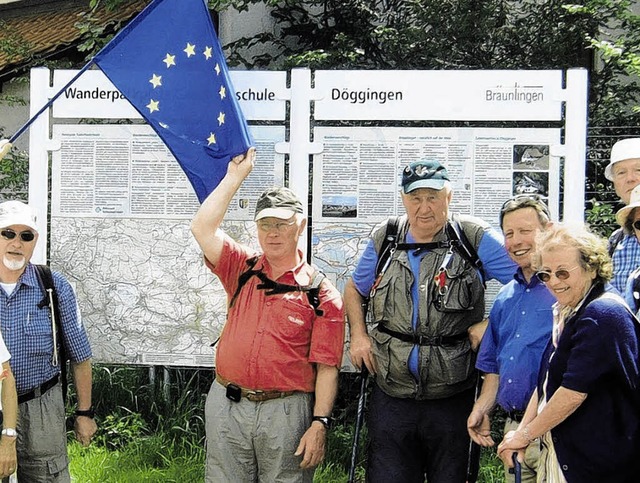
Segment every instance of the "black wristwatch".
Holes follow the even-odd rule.
[[[322,423],[325,427],[327,430],[331,428],[332,418],[324,416],[313,416],[311,421],[318,421]]]
[[[91,419],[95,419],[95,412],[93,406],[86,410],[80,410],[76,409],[75,414],[76,417],[81,416],[87,417]]]

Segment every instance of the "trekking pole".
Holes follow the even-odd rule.
[[[357,462],[357,458],[360,432],[362,427],[364,415],[364,409],[366,402],[366,387],[369,373],[367,367],[363,364],[360,376],[361,378],[360,385],[360,389],[354,433],[353,443],[352,448],[351,461],[348,478],[348,483],[354,483],[355,473]]]
[[[467,476],[466,483],[476,483],[478,478],[480,462],[480,453],[481,449],[479,445],[470,439],[468,454],[467,471]],[[482,379],[478,371],[476,385],[475,387],[474,402],[478,400],[482,385]]]

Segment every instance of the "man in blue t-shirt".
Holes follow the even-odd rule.
[[[550,223],[548,210],[543,201],[536,196],[520,195],[507,201],[501,209],[500,220],[507,250],[519,267],[514,279],[503,287],[496,298],[489,316],[489,325],[480,346],[476,367],[485,374],[482,390],[467,421],[468,431],[472,439],[481,446],[494,446],[490,433],[490,413],[497,403],[506,413],[505,432],[517,428],[536,385],[541,358],[550,336],[553,322],[552,304],[556,301],[544,284],[535,276],[535,270],[532,264],[536,235]],[[529,446],[522,468],[522,482],[535,482],[540,445],[534,443]],[[507,472],[507,481],[513,481],[515,477]]]
[[[474,368],[475,355],[468,332],[473,325],[481,322],[484,316],[484,279],[496,279],[504,283],[511,281],[517,266],[505,251],[501,234],[481,220],[471,216],[450,215],[448,208],[454,193],[445,166],[434,160],[421,160],[404,167],[400,194],[406,214],[398,220],[396,243],[383,246],[389,225],[386,220],[372,232],[371,239],[345,288],[345,303],[350,329],[350,357],[356,368],[366,367],[376,377],[369,406],[368,423],[369,445],[366,480],[373,483],[424,481],[425,477],[431,483],[463,482],[466,476],[469,441],[465,422],[473,404],[476,375]],[[455,245],[451,231],[456,225],[483,265],[481,269]],[[366,328],[364,304],[367,298],[374,327]]]

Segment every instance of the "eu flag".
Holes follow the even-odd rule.
[[[118,89],[149,123],[181,165],[201,202],[211,193],[225,175],[231,157],[245,152],[253,143],[247,124],[237,102],[221,47],[204,0],[155,0],[150,4],[92,59]]]

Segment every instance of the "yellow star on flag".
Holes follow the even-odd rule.
[[[224,86],[221,86],[219,92],[220,98],[223,99],[226,97],[226,90]]]
[[[159,111],[159,101],[154,101],[156,100],[151,99],[149,103],[146,107],[149,109],[151,115],[154,111]]]
[[[217,64],[216,63],[215,70],[218,76],[219,74],[220,76],[220,72],[221,70],[219,64]]]
[[[203,53],[206,59],[209,60],[212,56],[212,47],[207,46],[204,51]]]
[[[214,144],[216,144],[216,138],[214,133],[210,133],[210,135],[207,139],[209,145]]]
[[[162,76],[159,76],[155,74],[154,73],[152,77],[149,81],[153,86],[155,90],[155,88],[162,85],[161,78],[162,80]]]
[[[165,59],[162,61],[166,64],[167,68],[169,68],[173,65],[174,66],[176,65],[175,60],[175,55],[171,55],[167,53]]]
[[[224,112],[220,112],[218,117],[217,119],[220,125],[224,124],[225,120],[225,116]]]
[[[183,50],[187,55],[188,59],[189,58],[194,55],[195,55],[195,45],[193,45],[189,43],[187,43],[187,45],[185,49]]]

